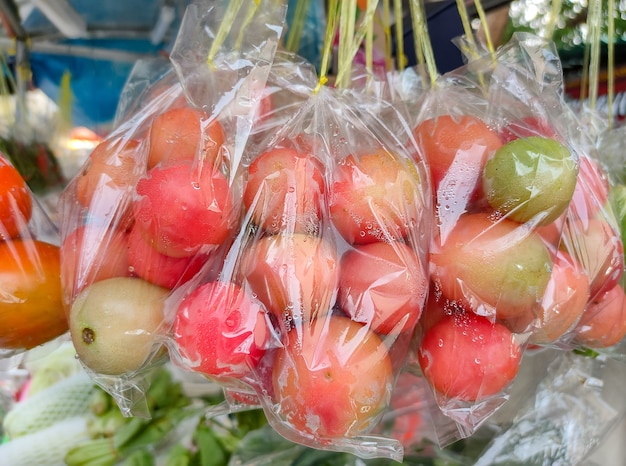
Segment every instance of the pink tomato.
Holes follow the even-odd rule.
[[[253,221],[271,234],[280,232],[319,234],[325,193],[324,169],[321,163],[314,156],[285,148],[276,148],[263,153],[256,157],[250,165],[248,171],[248,177],[243,196],[244,205],[252,214]]]
[[[330,205],[330,213],[333,224],[342,237],[350,244],[365,244],[380,241],[388,242],[405,238],[418,223],[425,210],[420,176],[414,163],[408,160],[403,162],[400,157],[381,150],[356,156],[349,155],[337,165],[334,171]]]
[[[605,348],[615,345],[621,341],[626,334],[626,298],[623,288],[619,285],[617,285],[592,299],[582,316],[575,329],[575,342],[582,345],[593,348]]]
[[[270,330],[265,310],[262,305],[244,290],[231,283],[216,281],[201,285],[184,298],[177,309],[174,324],[174,337],[176,348],[182,359],[181,364],[195,371],[211,376],[241,378],[255,368],[264,354],[270,338]]]
[[[377,242],[365,245],[358,245],[344,253],[341,259],[337,302],[343,311],[353,320],[369,326],[373,331],[383,334],[397,334],[406,331],[412,331],[421,314],[426,295],[428,282],[426,275],[415,252],[408,245],[398,242],[385,243]]]
[[[335,248],[332,244],[323,238],[302,234],[289,234],[264,237],[255,242],[245,253],[241,262],[240,274],[242,279],[274,315],[286,330],[317,317],[325,315],[330,312],[335,299],[338,276],[338,260]]]
[[[219,171],[209,166],[197,167],[190,162],[185,161],[175,164],[154,167],[137,183],[136,192],[138,197],[134,204],[134,211],[136,226],[145,238],[161,253],[175,257],[183,257],[211,251],[222,244],[228,237],[236,219],[230,187],[226,177]]]
[[[159,252],[146,240],[138,229],[133,228],[128,235],[128,262],[131,269],[134,274],[152,283],[165,288],[171,289],[184,283],[191,279],[202,267],[207,260],[207,256],[203,254],[181,257],[174,257],[168,256]]]
[[[274,362],[273,379],[275,402],[280,408],[278,412],[288,426],[297,432],[312,435],[322,443],[338,438],[352,437],[366,432],[374,426],[389,403],[393,378],[391,361],[384,343],[377,335],[362,325],[344,317],[328,316],[302,326],[301,331],[291,331],[283,348],[279,348]]]
[[[484,399],[499,393],[516,377],[519,368],[522,351],[513,334],[503,325],[471,313],[444,317],[427,331],[419,344],[418,359],[424,375],[436,391],[447,398],[471,402]]]

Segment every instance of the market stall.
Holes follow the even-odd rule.
[[[4,62],[9,140],[37,144],[28,157],[6,145],[0,159],[0,465],[94,465],[515,464],[620,464],[626,401],[621,390],[626,380],[626,298],[624,291],[626,189],[619,73],[623,32],[612,1],[587,6],[582,64],[576,64],[577,48],[564,48],[566,34],[556,26],[568,8],[552,2],[541,26],[529,31],[509,17],[508,29],[498,22],[509,2],[329,1],[324,3],[280,0],[87,2],[0,2],[7,32]],[[54,114],[46,140],[35,137],[43,119],[27,98],[31,92],[43,93]],[[25,176],[24,167],[59,176],[42,186]],[[85,143],[73,165],[61,162],[79,138]]]

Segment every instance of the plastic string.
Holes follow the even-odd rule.
[[[466,39],[469,46],[464,43],[462,47],[465,54],[474,58],[478,58],[480,56],[474,36],[466,5],[464,0],[456,0],[457,9],[459,14]]]
[[[589,41],[591,43],[590,56],[589,92],[590,108],[595,110],[597,102],[599,78],[600,54],[600,31],[601,13],[602,9],[601,4],[601,0],[590,0],[589,5],[588,21]]]
[[[298,51],[303,32],[307,14],[310,6],[310,0],[299,0],[296,4],[292,21],[291,28],[289,32],[285,46],[286,49],[292,52],[296,52]]]
[[[328,80],[327,76],[335,37],[337,29],[338,5],[338,0],[329,0],[328,9],[328,15],[327,22],[320,67],[320,75],[317,86],[314,90],[314,94],[318,92],[320,88],[326,84]]]
[[[392,52],[391,25],[390,0],[382,0],[383,9],[382,17],[384,36],[385,34],[385,55],[386,69],[389,70],[393,69],[394,66]]]
[[[404,42],[403,19],[403,13],[402,0],[394,0],[394,16],[395,20],[396,42],[397,69],[401,71],[406,67],[407,59],[404,50]]]
[[[242,45],[245,33],[247,27],[253,20],[261,0],[255,0],[249,3],[248,11],[246,13],[243,23],[239,29],[239,33],[234,47],[235,50],[240,50]]]
[[[417,47],[421,45],[421,50],[430,79],[431,86],[434,86],[436,82],[436,78],[438,74],[436,64],[425,17],[422,7],[423,7],[419,0],[410,0],[410,6],[414,35],[416,38],[416,54],[417,52]]]
[[[374,27],[374,23],[376,19],[376,13],[378,6],[378,0],[369,0],[367,3],[367,7],[364,22],[366,26],[365,44],[366,64],[366,68],[368,72],[367,80],[371,79],[373,72],[373,57]]]
[[[613,128],[614,116],[613,108],[615,87],[614,78],[614,47],[615,27],[615,5],[614,0],[608,0],[607,9],[608,31],[608,55],[607,59],[608,61],[607,65],[608,69],[607,84],[607,105],[609,130]]]
[[[244,0],[231,0],[228,4],[224,17],[216,34],[208,54],[207,61],[213,67],[215,57],[220,47],[221,47],[232,28],[238,13],[242,5]],[[254,0],[256,4],[257,0]]]
[[[346,87],[350,73],[349,72],[352,68],[352,47],[355,35],[355,25],[357,9],[356,0],[341,0],[340,5],[339,30],[338,49],[338,69],[336,77],[335,85],[340,88]]]
[[[562,4],[562,0],[552,0],[551,8],[546,27],[543,35],[544,39],[551,40],[553,37],[555,29],[556,29],[557,21],[560,15]]]
[[[488,23],[486,17],[482,4],[480,0],[474,0],[474,4],[482,27],[484,32],[488,50],[493,61],[496,61],[495,49],[492,41]]]

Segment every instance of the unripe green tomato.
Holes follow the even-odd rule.
[[[515,221],[522,223],[532,220],[538,225],[546,225],[554,221],[566,210],[572,198],[577,180],[578,166],[575,158],[568,148],[554,139],[536,136],[531,136],[511,141],[500,147],[486,164],[483,175],[483,188],[487,201],[493,209]]]

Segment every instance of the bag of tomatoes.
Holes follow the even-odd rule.
[[[593,213],[585,218],[582,225],[575,223],[576,209],[586,201],[582,189],[587,160],[573,137],[575,119],[557,91],[561,77],[557,54],[548,44],[528,35],[509,42],[493,56],[481,58],[436,79],[431,90],[424,93],[413,131],[420,155],[429,166],[433,185],[434,229],[430,260],[429,299],[421,319],[416,340],[416,365],[431,386],[438,405],[439,442],[444,445],[470,435],[508,399],[510,388],[517,375],[523,353],[530,348],[553,347],[571,349],[591,299],[607,286],[604,276],[616,277],[622,268],[621,247],[613,229],[598,225]],[[607,243],[609,270],[594,272],[589,260],[584,260],[584,228],[608,235],[596,245]]]
[[[321,87],[300,104],[287,123],[249,155],[243,191],[243,220],[239,232],[226,254],[220,274],[188,283],[179,300],[171,300],[175,313],[172,345],[180,357],[175,363],[208,376],[226,387],[231,409],[261,406],[274,429],[287,439],[313,448],[346,451],[365,457],[388,457],[401,460],[403,452],[400,440],[374,432],[389,407],[393,386],[404,364],[412,335],[426,300],[431,222],[430,183],[425,164],[414,159],[415,145],[399,113],[391,105],[360,92]]]
[[[59,234],[57,229],[18,171],[4,155],[0,153],[0,358],[18,354],[53,340],[65,334],[69,328],[63,305],[60,274]]]
[[[169,60],[140,61],[129,78],[120,101],[114,129],[94,150],[60,196],[62,284],[71,337],[81,363],[101,386],[114,396],[126,415],[147,415],[144,393],[150,382],[150,369],[168,359],[166,344],[174,316],[167,313],[166,301],[176,296],[180,287],[203,269],[209,274],[219,273],[225,252],[238,234],[241,214],[242,160],[282,30],[285,13],[284,2],[274,0],[238,2],[197,2],[188,6]]]

